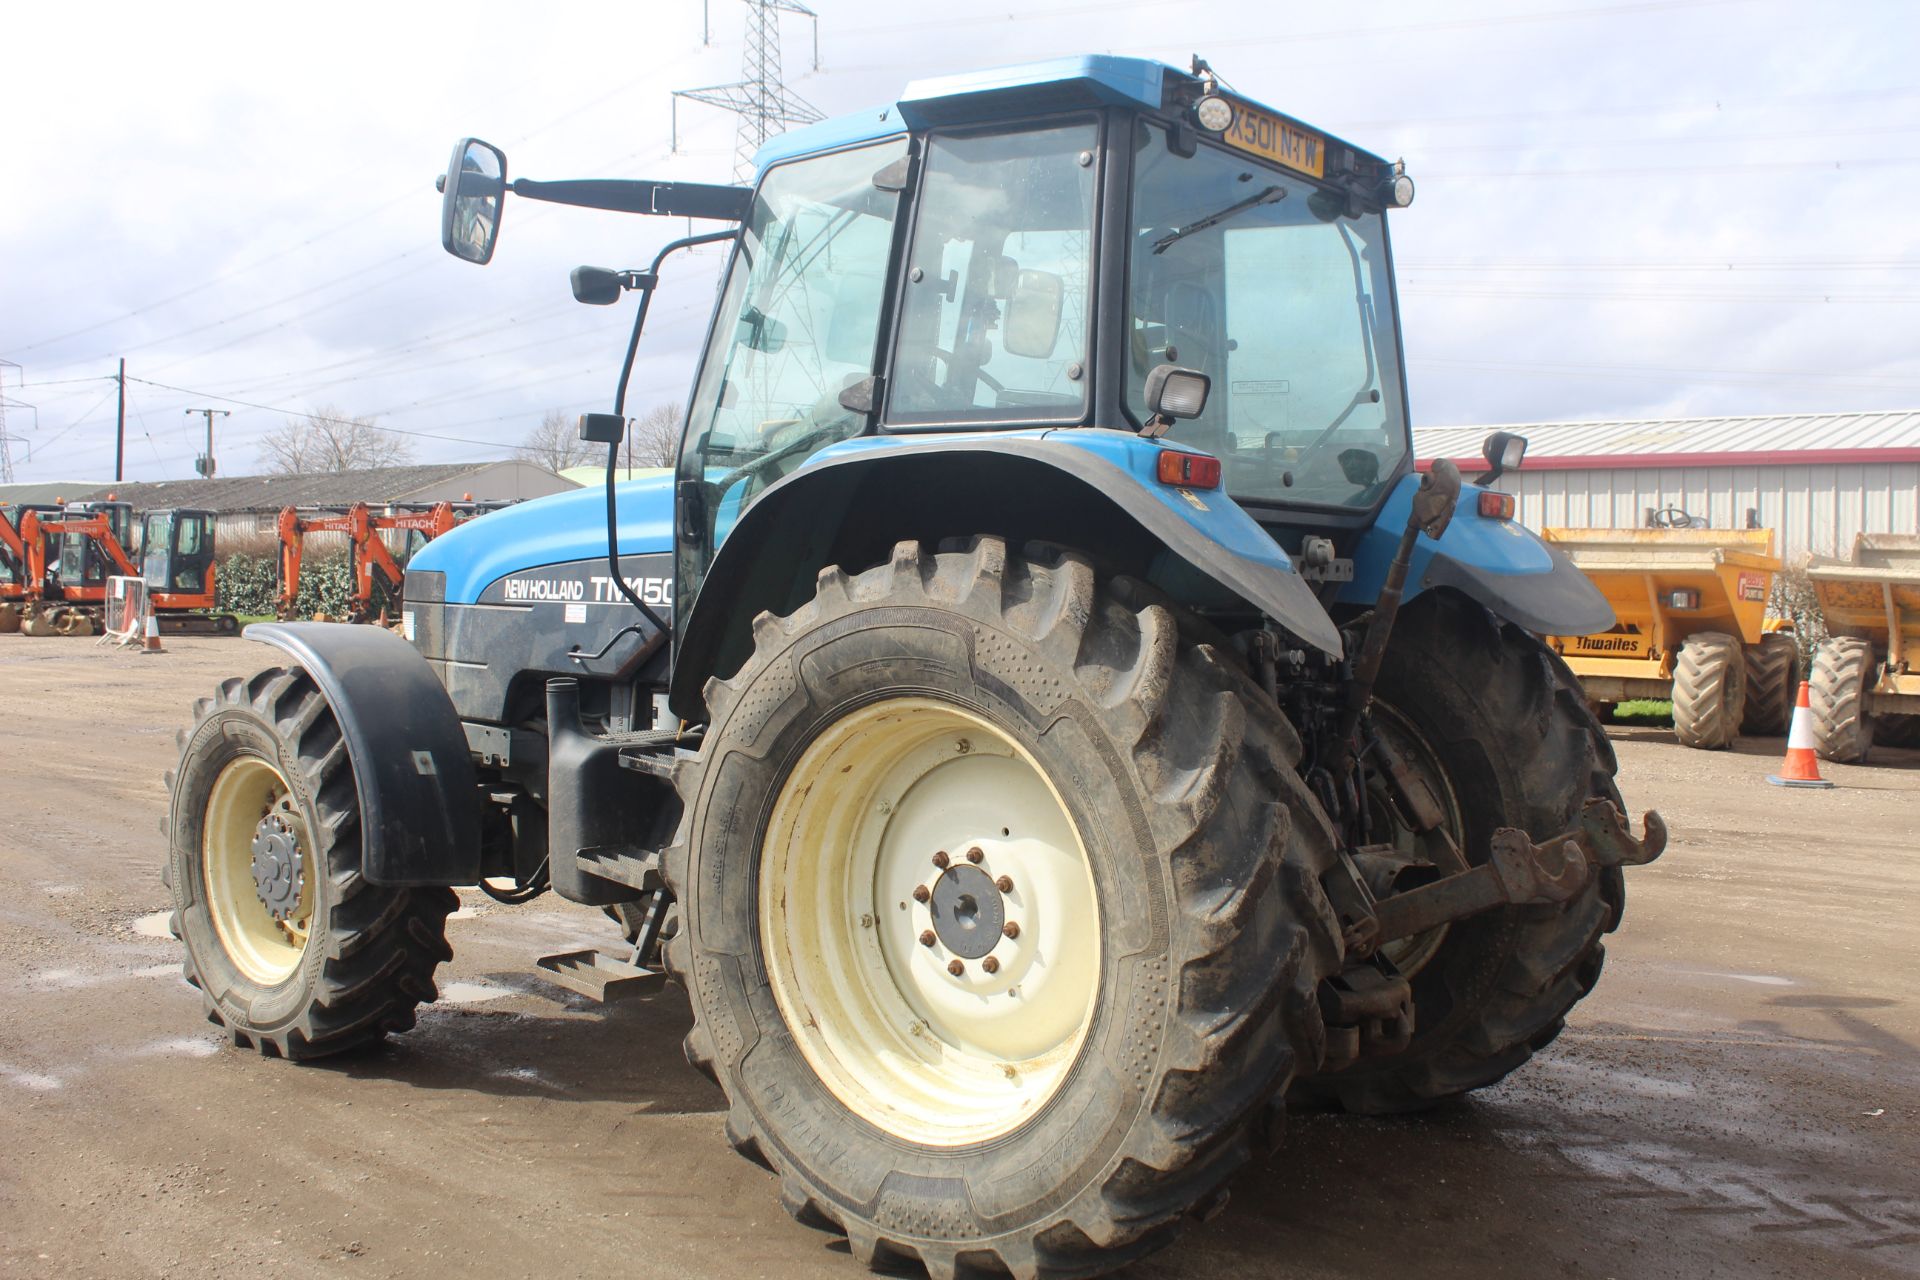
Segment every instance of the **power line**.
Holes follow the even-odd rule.
[[[288,406],[267,404],[204,391],[186,388],[137,377],[129,377],[127,381],[141,383],[161,389],[275,413],[303,416],[306,411]],[[373,429],[398,435],[494,447],[499,447],[499,442],[370,424]]]

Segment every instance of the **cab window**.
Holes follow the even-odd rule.
[[[1087,410],[1086,370],[1098,124],[1088,122],[1021,131],[934,137],[930,139],[902,309],[887,415],[888,426],[1078,420]]]

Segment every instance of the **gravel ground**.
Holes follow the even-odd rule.
[[[718,1092],[681,1057],[686,1005],[675,989],[605,1011],[534,977],[535,955],[618,940],[603,916],[550,898],[512,910],[471,898],[449,926],[456,957],[416,1032],[326,1066],[298,1067],[230,1049],[204,1020],[165,929],[161,776],[191,698],[272,658],[244,640],[170,638],[166,655],[109,654],[87,642],[0,636],[0,964],[13,978],[0,992],[0,1274],[26,1276],[715,1276],[858,1277],[844,1245],[787,1219],[771,1178],[726,1148]],[[1238,1179],[1228,1210],[1131,1275],[1372,1277],[1417,1268],[1429,1277],[1920,1276],[1920,916],[1920,752],[1889,752],[1873,767],[1824,766],[1839,790],[1789,793],[1766,785],[1782,744],[1767,740],[1715,755],[1680,749],[1668,730],[1611,727],[1630,804],[1664,811],[1675,837],[1660,863],[1629,872],[1629,907],[1600,984],[1552,1047],[1502,1085],[1424,1117],[1381,1121],[1301,1114],[1277,1156]]]

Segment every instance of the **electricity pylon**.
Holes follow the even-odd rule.
[[[741,79],[735,83],[673,91],[673,147],[677,151],[677,106],[680,98],[712,105],[737,113],[740,118],[736,137],[735,178],[743,182],[752,181],[754,153],[771,137],[783,131],[782,126],[807,124],[823,120],[824,114],[787,87],[783,82],[779,12],[802,15],[814,21],[813,68],[818,70],[818,14],[796,0],[745,0],[748,12],[743,51]]]

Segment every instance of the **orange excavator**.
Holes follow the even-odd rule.
[[[71,504],[55,510],[34,509],[23,512],[17,534],[24,563],[22,609],[19,629],[28,634],[90,635],[101,626],[110,576],[140,577],[147,583],[148,599],[163,633],[234,633],[238,622],[231,614],[215,614],[214,512],[181,508],[147,514],[142,566],[125,549],[132,540],[133,512],[130,504],[109,501]]]
[[[346,535],[353,578],[348,604],[348,621],[363,622],[375,619],[376,584],[396,601],[400,598],[404,579],[403,561],[417,545],[445,533],[461,522],[462,515],[451,502],[440,502],[418,510],[404,510],[390,515],[374,515],[363,502],[337,512],[303,513],[292,506],[282,509],[277,525],[281,545],[278,612],[282,620],[296,617],[305,536],[310,533],[338,533]],[[393,531],[408,533],[408,545],[402,558],[396,558],[382,534]]]

